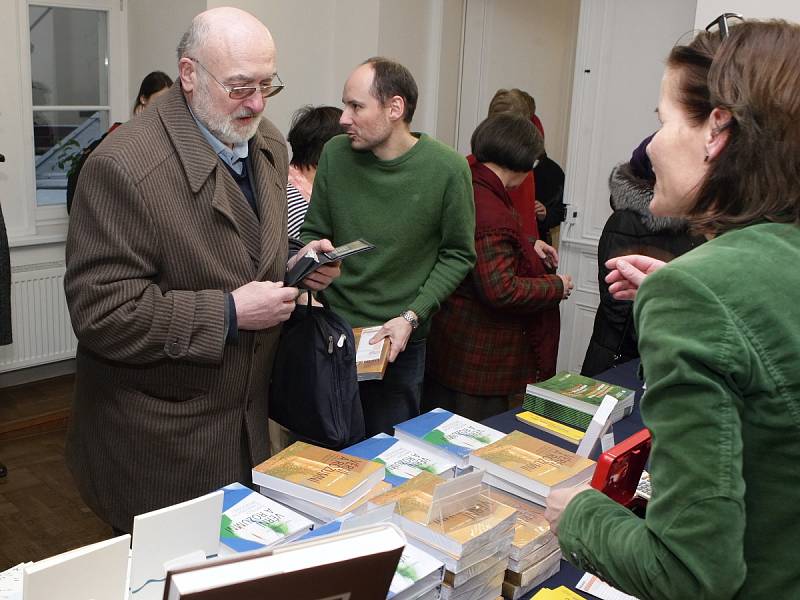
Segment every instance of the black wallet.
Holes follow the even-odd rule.
[[[292,268],[286,274],[284,280],[285,287],[301,287],[300,282],[321,266],[333,262],[341,260],[354,254],[374,249],[374,245],[362,239],[359,239],[338,247],[332,251],[328,252],[317,253],[310,251],[304,256],[299,259]]]

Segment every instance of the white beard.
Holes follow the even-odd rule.
[[[263,116],[263,112],[255,113],[244,107],[229,115],[222,115],[215,113],[212,100],[204,81],[204,85],[197,86],[192,98],[192,110],[196,118],[216,137],[224,143],[233,145],[247,142],[254,136]],[[246,127],[236,126],[235,118],[254,116],[257,117]]]

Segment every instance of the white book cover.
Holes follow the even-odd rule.
[[[220,531],[220,540],[224,545],[237,552],[243,552],[263,548],[294,539],[311,529],[315,525],[312,521],[296,512],[262,495],[239,483],[233,483],[221,489],[224,493]]]
[[[463,468],[468,464],[468,456],[474,450],[481,448],[502,438],[506,434],[440,408],[428,412],[395,426],[395,435],[398,439],[425,444],[455,461],[458,467]]]
[[[455,461],[443,459],[419,444],[411,444],[384,433],[380,433],[374,436],[343,450],[343,453],[382,463],[385,467],[385,473],[384,480],[396,487],[424,471],[448,478],[454,476],[455,470]]]
[[[166,573],[165,563],[200,552],[207,557],[217,555],[219,547],[219,528],[222,509],[223,492],[218,490],[205,496],[136,516],[133,527],[133,542],[131,554],[130,600],[158,600],[162,598]]]
[[[79,548],[24,566],[23,571],[22,597],[26,600],[75,600],[125,598],[131,536],[128,534]]]

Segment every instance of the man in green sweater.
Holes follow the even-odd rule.
[[[474,239],[475,215],[470,172],[465,158],[427,135],[411,132],[410,127],[418,96],[416,83],[406,67],[384,58],[371,58],[355,69],[346,82],[343,93],[344,111],[340,121],[347,133],[328,141],[320,158],[310,205],[301,233],[302,240],[326,237],[338,246],[362,237],[377,246],[373,251],[348,257],[339,278],[324,294],[325,300],[354,327],[382,325],[372,342],[387,338],[391,341],[390,364],[382,380],[359,383],[367,436],[391,431],[394,425],[419,414],[425,359],[425,338],[432,315],[470,271],[475,261]]]

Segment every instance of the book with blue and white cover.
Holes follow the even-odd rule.
[[[233,483],[223,488],[223,509],[220,527],[220,542],[235,552],[244,552],[268,547],[298,538],[314,526],[313,522],[305,517],[275,501],[262,495],[239,483]]]
[[[419,445],[413,445],[399,440],[384,433],[380,433],[374,436],[343,450],[343,453],[382,463],[385,468],[385,475],[384,480],[394,486],[400,485],[424,471],[447,478],[454,476],[455,472],[455,462],[451,460],[444,460]]]
[[[471,452],[497,441],[505,436],[506,434],[441,408],[436,408],[431,411],[394,426],[394,433],[396,438],[425,448],[444,460],[452,460],[460,470],[468,467],[468,458]]]

